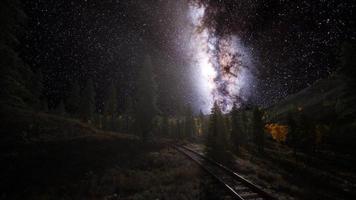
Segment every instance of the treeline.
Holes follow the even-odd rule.
[[[37,107],[40,105],[39,98],[37,91],[39,91],[39,82],[37,78],[38,74],[32,71],[31,69],[20,57],[17,50],[20,43],[18,38],[24,31],[24,27],[27,17],[21,6],[21,2],[17,0],[5,0],[0,2],[0,76],[0,106],[8,105],[25,108]]]
[[[47,99],[43,94],[43,81],[40,75],[37,78],[38,86],[36,91],[39,95],[41,104],[37,110],[42,112],[46,112],[70,118],[75,118],[98,128],[110,131],[133,133],[147,139],[151,135],[155,129],[155,125],[159,111],[156,101],[157,95],[157,87],[154,79],[152,62],[150,56],[146,56],[136,79],[136,86],[133,95],[120,96],[119,91],[121,88],[118,82],[111,81],[106,90],[104,99],[99,99],[96,93],[95,82],[90,78],[84,83],[73,82],[67,95],[63,96],[59,102],[55,107],[49,108]],[[119,110],[119,105],[123,103],[124,100],[124,109]],[[98,101],[102,101],[99,105]]]
[[[156,123],[156,132],[162,136],[180,140],[189,139],[187,140],[194,139],[203,140],[206,145],[206,150],[209,155],[219,160],[226,158],[232,153],[239,153],[243,147],[251,146],[256,148],[259,154],[264,152],[264,150],[266,137],[267,135],[265,131],[265,123],[263,120],[263,112],[260,108],[251,106],[240,106],[234,105],[230,113],[223,113],[217,103],[214,103],[210,114],[198,113],[200,114],[194,114],[189,106],[186,106],[184,114],[180,116],[169,116],[158,117]]]

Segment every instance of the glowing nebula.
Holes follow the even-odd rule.
[[[205,12],[205,7],[193,4],[189,7],[189,15],[193,29],[190,45],[190,49],[193,57],[192,67],[196,67],[198,77],[195,78],[199,88],[199,92],[202,100],[202,108],[203,112],[208,113],[215,101],[219,104],[223,112],[227,112],[230,111],[234,103],[239,104],[241,100],[246,100],[249,95],[249,84],[252,78],[250,70],[251,64],[249,55],[237,36],[233,35],[221,36],[219,37],[215,35],[215,30],[204,28],[203,24],[203,20]]]

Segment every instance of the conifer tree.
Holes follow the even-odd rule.
[[[157,96],[156,91],[157,87],[154,78],[152,62],[150,56],[146,56],[142,67],[139,74],[137,82],[137,87],[136,100],[137,100],[135,108],[135,118],[140,134],[144,140],[148,139],[149,135],[152,133],[153,127],[154,118],[158,112],[158,109],[156,103]]]
[[[184,136],[187,137],[192,137],[194,134],[194,120],[192,111],[190,105],[187,105],[186,107],[184,123]]]
[[[162,117],[161,130],[161,134],[165,136],[168,136],[169,134],[169,119],[167,115],[165,115]]]
[[[39,69],[35,74],[33,77],[32,84],[32,92],[37,102],[35,107],[37,108],[35,109],[43,109],[42,103],[43,99],[43,88],[44,90],[43,81],[43,75],[41,70]]]
[[[200,130],[201,135],[203,135],[207,133],[207,128],[205,120],[205,116],[201,110],[200,110],[199,114],[199,118]]]
[[[83,91],[82,91],[80,103],[80,116],[83,121],[88,122],[90,123],[93,118],[93,114],[95,109],[95,91],[93,82],[90,78],[86,83],[86,84]]]
[[[261,110],[257,107],[254,107],[253,112],[253,138],[256,145],[260,153],[264,151],[265,136],[264,131],[264,124],[262,118],[262,114]]]
[[[72,87],[67,100],[66,103],[66,110],[73,116],[77,116],[78,114],[80,103],[81,98],[80,95],[80,88],[78,83],[76,81],[72,86]]]
[[[57,105],[56,109],[56,113],[59,115],[64,116],[66,114],[65,107],[63,100],[62,99],[58,105]]]
[[[176,134],[178,139],[182,139],[184,131],[183,126],[183,122],[182,124],[181,119],[177,118],[176,125],[177,132]]]
[[[115,130],[116,126],[115,125],[115,116],[117,112],[117,90],[113,81],[112,81],[110,85],[108,90],[108,94],[107,99],[105,103],[105,116],[110,118],[110,124],[109,126],[111,130]]]
[[[0,3],[0,65],[0,99],[1,105],[7,104],[8,105],[22,107],[32,107],[38,105],[38,99],[33,95],[33,91],[31,90],[33,73],[28,65],[24,63],[16,51],[19,43],[17,35],[22,30],[26,17],[21,5],[21,1],[17,0],[2,0]]]
[[[231,116],[231,140],[235,151],[238,152],[240,148],[244,141],[242,126],[241,127],[242,122],[240,121],[239,114],[240,114],[236,105],[237,104],[234,104],[230,114]]]
[[[46,98],[43,98],[41,101],[41,110],[44,112],[48,112],[49,111],[48,102]]]
[[[217,103],[218,102],[215,102],[209,119],[209,127],[207,137],[206,146],[207,144],[207,148],[206,150],[208,155],[214,158],[221,160],[225,160],[227,155],[227,131],[226,127],[225,120],[219,107]]]
[[[312,147],[313,139],[314,132],[313,134],[314,129],[312,125],[311,121],[304,113],[300,112],[299,114],[298,112],[297,127],[297,135],[298,133],[297,141],[297,145],[300,149],[308,152],[311,151]]]
[[[297,129],[297,125],[296,121],[293,117],[292,113],[289,113],[287,117],[288,131],[287,138],[287,142],[293,149],[293,153],[295,158],[298,158],[296,157],[297,155],[298,137]]]
[[[134,105],[131,96],[128,96],[126,99],[124,113],[124,125],[123,130],[128,133],[131,132],[132,127],[132,118],[134,114]]]
[[[171,126],[171,132],[172,136],[174,139],[178,139],[178,123],[176,118],[175,117],[173,121],[172,119]]]

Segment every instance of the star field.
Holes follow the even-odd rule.
[[[74,81],[82,83],[89,78],[94,79],[98,102],[98,110],[102,107],[101,102],[111,81],[115,80],[120,87],[120,95],[129,96],[134,90],[135,77],[145,55],[149,53],[153,60],[158,87],[160,108],[165,112],[171,113],[181,104],[190,103],[200,110],[201,98],[197,82],[200,78],[193,65],[194,56],[190,50],[193,29],[188,9],[193,4],[205,7],[205,11],[200,28],[208,30],[218,38],[234,36],[239,38],[240,44],[249,55],[249,59],[253,66],[247,67],[253,80],[248,82],[247,86],[249,95],[237,96],[241,93],[232,87],[239,82],[229,81],[228,90],[233,91],[234,98],[265,106],[270,105],[306,87],[321,78],[329,76],[337,67],[337,50],[344,41],[355,40],[355,24],[353,18],[356,4],[351,1],[325,1],[255,0],[242,1],[238,0],[171,0],[167,1],[141,0],[124,1],[116,0],[92,1],[88,0],[78,1],[23,1],[28,20],[22,39],[24,44],[20,54],[35,71],[39,69],[45,74],[45,93],[53,107],[65,96]],[[229,62],[236,62],[229,57]],[[228,68],[225,63],[224,71]]]

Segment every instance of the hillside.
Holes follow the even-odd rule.
[[[295,94],[289,96],[285,99],[267,109],[268,111],[270,121],[277,121],[282,119],[286,117],[289,112],[295,112],[299,109],[307,115],[315,120],[327,120],[331,117],[341,118],[345,118],[351,115],[354,116],[356,112],[356,107],[353,103],[356,99],[356,95],[348,88],[344,77],[340,75],[336,75],[328,78],[317,81],[309,87]]]
[[[355,130],[356,132],[356,105],[353,103],[356,102],[356,94],[349,85],[350,81],[346,76],[340,75],[335,75],[318,81],[309,87],[293,95],[289,96],[282,101],[268,108],[266,120],[269,122],[276,123],[287,124],[288,115],[297,116],[300,114],[304,114],[308,119],[308,121],[316,126],[322,127],[323,143],[329,145],[335,150],[343,150],[344,153],[349,153],[353,152],[352,147],[356,137]]]

